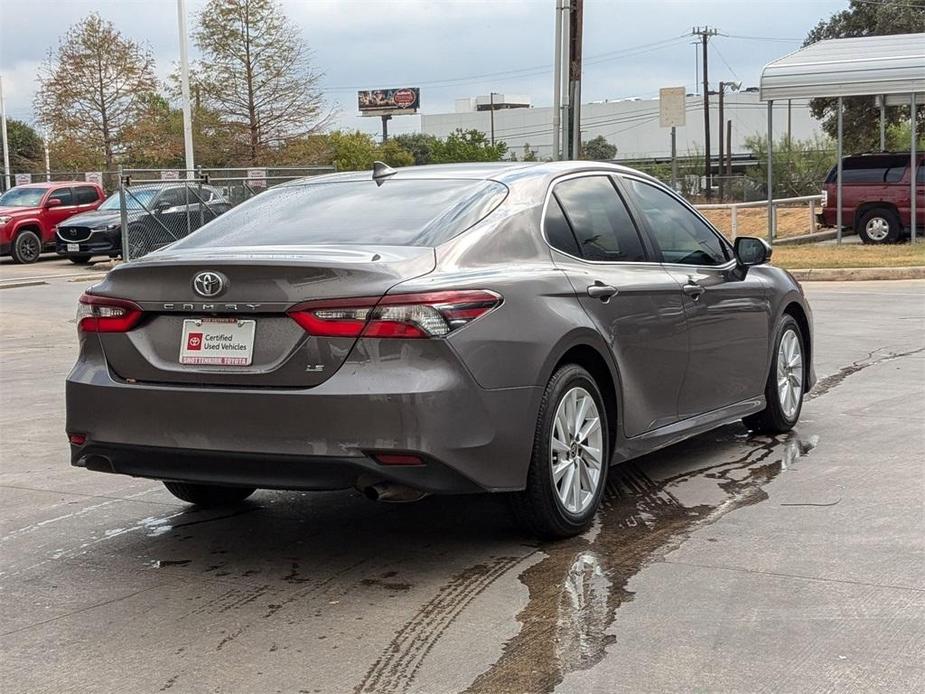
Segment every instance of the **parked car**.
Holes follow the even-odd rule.
[[[0,196],[0,256],[11,255],[15,263],[31,263],[37,261],[43,251],[54,250],[56,225],[77,214],[97,209],[105,197],[103,189],[97,184],[72,181],[37,183],[13,187]]]
[[[173,245],[115,269],[79,299],[80,354],[66,384],[66,425],[73,466],[163,480],[175,497],[204,506],[240,502],[258,488],[321,490],[356,487],[377,500],[411,500],[427,493],[505,492],[525,524],[542,537],[564,537],[587,529],[602,497],[610,466],[739,419],[758,432],[785,432],[797,423],[805,392],[813,385],[811,309],[799,285],[787,271],[766,264],[772,249],[761,239],[740,237],[732,247],[693,207],[657,180],[628,168],[591,161],[408,167],[317,177],[271,188]]]
[[[892,153],[866,154],[843,157],[842,162],[843,174],[842,193],[843,197],[842,212],[843,225],[854,229],[864,243],[874,244],[895,243],[910,235],[911,227],[911,186],[910,153]],[[823,211],[816,216],[822,226],[835,227],[837,222],[837,167],[833,167],[825,179],[823,192]],[[925,230],[925,158],[918,157],[916,167],[916,217],[919,234]]]
[[[218,189],[210,186],[150,184],[131,187],[126,199],[127,219],[132,258],[138,257],[181,238],[232,207]],[[76,263],[86,263],[94,256],[104,255],[117,258],[122,253],[120,192],[112,194],[96,211],[70,218],[57,229],[56,252]]]

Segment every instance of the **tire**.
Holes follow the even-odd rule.
[[[165,487],[176,497],[181,500],[205,508],[233,505],[242,501],[255,492],[256,488],[242,487],[233,487],[175,482],[164,482]]]
[[[860,218],[857,225],[857,232],[863,243],[868,244],[889,244],[896,243],[900,240],[901,226],[898,215],[892,210],[888,208],[874,208],[865,212]]]
[[[42,244],[41,240],[36,232],[27,229],[18,233],[11,247],[11,254],[13,262],[21,264],[28,264],[36,262],[40,257],[42,250]]]
[[[535,433],[533,450],[525,490],[511,495],[510,500],[515,517],[525,529],[543,539],[559,539],[577,535],[589,527],[599,506],[606,484],[609,456],[608,425],[606,412],[600,391],[592,376],[580,366],[568,363],[554,373],[546,387],[541,401]],[[586,416],[578,430],[589,429],[582,446],[574,442],[574,425],[566,433],[562,429],[561,420],[577,421],[578,413],[573,411],[574,417],[562,417],[557,428],[557,415],[564,414],[563,408],[585,408]],[[578,492],[572,495],[567,489],[577,474]],[[569,508],[563,500],[563,494],[575,508]],[[595,408],[597,416],[596,429],[592,422]],[[596,461],[592,453],[596,448],[599,457]],[[568,405],[563,404],[566,398],[573,398]],[[572,441],[569,448],[561,440]],[[554,465],[559,473],[555,482]]]
[[[79,256],[67,256],[68,260],[73,263],[79,265],[85,265],[89,263],[92,257],[93,256],[87,255],[83,255]]]
[[[771,364],[765,391],[766,407],[760,412],[743,418],[743,423],[751,430],[758,433],[773,434],[785,433],[793,428],[799,419],[805,393],[806,371],[805,350],[805,338],[799,325],[793,317],[785,314],[777,327]],[[787,378],[788,386],[798,381],[799,394],[791,397],[782,394],[782,378]],[[779,373],[779,363],[788,353],[794,355],[790,347],[795,344],[798,348],[798,362],[791,356],[790,363],[783,365]],[[787,345],[782,347],[786,340]]]

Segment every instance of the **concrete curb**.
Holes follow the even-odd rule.
[[[778,246],[799,245],[816,243],[824,241],[833,240],[837,238],[837,230],[828,230],[804,235],[775,239],[773,245]],[[843,232],[843,236],[848,234]]]
[[[911,266],[909,267],[878,267],[856,268],[834,268],[794,269],[789,271],[798,281],[848,281],[925,279],[925,266]]]

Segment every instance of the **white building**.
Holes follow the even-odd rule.
[[[588,103],[581,106],[582,140],[589,140],[601,135],[618,149],[616,159],[668,158],[671,152],[670,129],[659,127],[659,102],[657,98]],[[527,143],[540,159],[552,157],[552,107],[514,107],[506,104],[494,112],[494,137],[507,143],[509,150],[520,158]],[[767,132],[767,104],[759,102],[757,90],[725,94],[724,119],[732,121],[733,154],[745,154],[745,138],[754,135],[765,136]],[[489,134],[492,111],[484,109],[488,96],[456,100],[457,113],[421,114],[421,132],[443,137],[457,129],[477,129]],[[794,100],[788,111],[788,102],[775,102],[773,119],[775,138],[787,134],[789,119],[791,136],[795,139],[806,139],[822,134],[821,126],[811,115],[807,100]],[[701,96],[688,96],[686,102],[686,125],[677,129],[677,154],[681,156],[704,151],[703,104]],[[718,95],[710,94],[711,126],[711,154],[716,158],[718,151]],[[519,102],[530,101],[525,97],[517,97]]]

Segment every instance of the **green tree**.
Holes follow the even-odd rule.
[[[124,159],[132,168],[167,168],[184,166],[184,151],[182,113],[179,109],[171,107],[167,99],[159,95],[151,94],[145,100],[145,104],[135,121],[125,129],[125,140]]]
[[[411,166],[415,164],[415,158],[413,154],[394,139],[390,139],[377,148],[377,159],[393,167]]]
[[[389,141],[395,141],[408,151],[413,155],[415,165],[424,165],[433,163],[433,157],[434,147],[437,140],[435,136],[423,133],[407,133],[395,136]]]
[[[537,151],[532,149],[531,148],[529,143],[524,143],[523,148],[522,161],[527,162],[534,162],[538,161],[537,155]]]
[[[148,97],[157,90],[153,57],[136,43],[126,38],[109,22],[102,20],[98,14],[91,14],[70,28],[39,70],[37,78],[39,88],[33,103],[39,122],[58,139],[67,138],[81,143],[82,147],[99,151],[107,169],[113,168],[116,155],[125,143],[125,131],[146,108]]]
[[[581,158],[585,160],[605,161],[614,159],[617,153],[617,147],[609,142],[602,136],[598,136],[582,143],[581,154]]]
[[[827,39],[925,32],[925,5],[904,0],[850,0],[849,7],[820,22],[809,33],[804,45]],[[846,152],[874,151],[879,149],[879,108],[875,106],[873,96],[844,98],[843,132]],[[809,102],[813,115],[822,122],[825,132],[832,138],[837,137],[837,100],[833,98],[817,98]],[[891,125],[909,120],[909,107],[887,108],[887,122]],[[919,130],[925,125],[925,114],[921,109],[918,114]],[[908,141],[900,148],[909,149]]]
[[[13,172],[28,172],[35,173],[44,170],[44,142],[34,128],[22,121],[14,119],[7,119],[7,129],[10,164]]]
[[[506,143],[499,141],[492,145],[485,133],[474,129],[466,130],[458,129],[442,140],[438,140],[434,143],[433,154],[433,163],[500,161],[508,150]]]
[[[339,171],[347,171],[371,169],[378,154],[378,147],[371,135],[358,131],[350,132],[336,131],[327,135],[333,152],[332,162]]]
[[[259,164],[271,158],[273,150],[287,141],[322,129],[328,118],[322,114],[324,103],[318,87],[320,76],[312,67],[309,53],[300,36],[298,29],[285,15],[277,0],[209,0],[198,15],[199,26],[194,35],[196,44],[204,56],[196,68],[202,101],[245,138],[248,164]]]
[[[782,136],[774,145],[773,160],[775,197],[793,197],[818,194],[827,173],[835,163],[835,148],[831,140],[819,136],[805,140],[795,140]],[[760,189],[767,189],[767,138],[759,136],[746,137],[745,146],[761,164],[749,169],[748,175]]]

